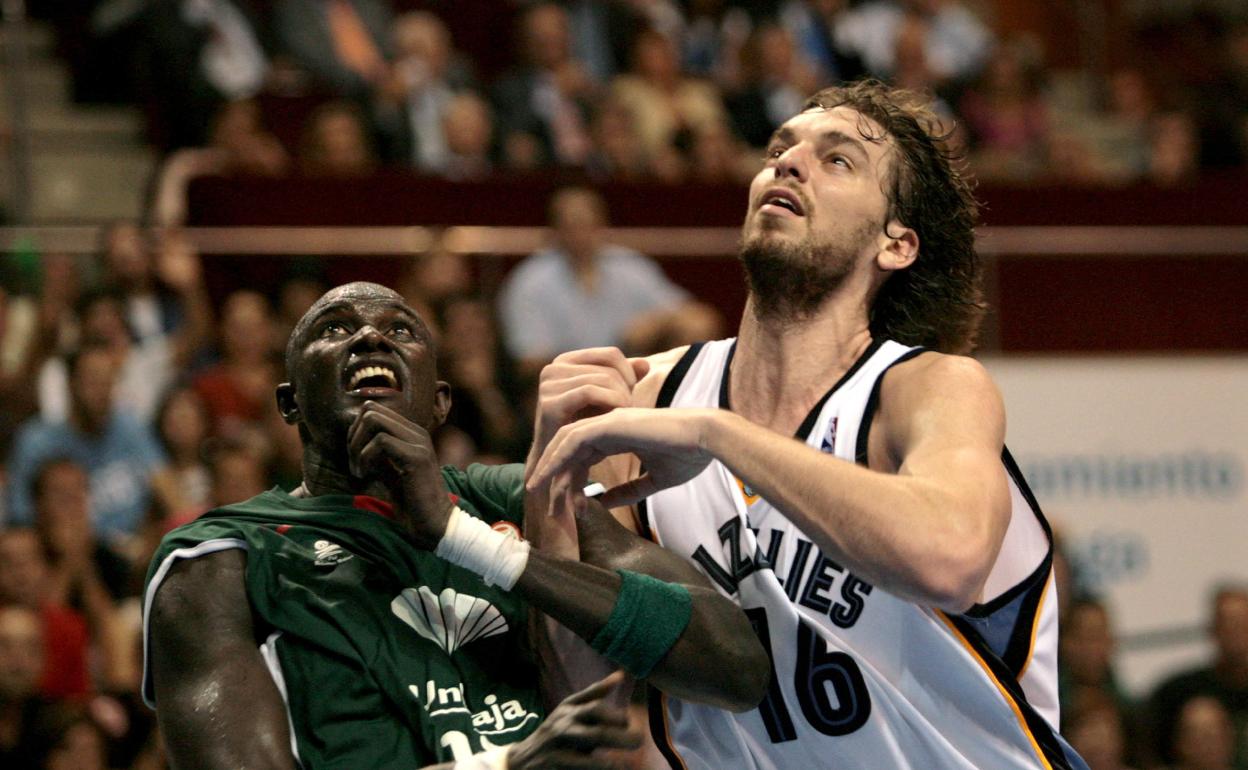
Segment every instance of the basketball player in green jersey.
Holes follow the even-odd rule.
[[[291,494],[276,489],[208,514],[166,536],[149,571],[144,607],[145,641],[144,694],[157,709],[172,764],[179,768],[411,768],[434,765],[459,770],[606,767],[598,749],[631,748],[641,740],[609,698],[623,675],[613,674],[562,700],[546,717],[530,640],[530,605],[558,621],[619,667],[677,696],[736,710],[753,708],[766,690],[768,662],[744,615],[680,558],[626,532],[596,502],[576,515],[546,516],[532,504],[526,527],[521,466],[471,467],[466,471],[439,468],[429,434],[450,410],[449,386],[437,380],[432,340],[423,321],[392,290],[357,282],[332,290],[315,303],[292,333],[287,349],[287,382],[277,388],[278,408],[304,441],[303,484]],[[521,527],[546,541],[579,542],[579,560],[554,556],[517,536]]]

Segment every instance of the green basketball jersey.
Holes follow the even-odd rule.
[[[372,497],[339,495],[297,499],[276,488],[247,501],[210,512],[165,536],[149,570],[144,605],[145,640],[152,599],[175,561],[235,547],[246,551],[246,591],[266,638],[260,650],[287,704],[295,753],[303,768],[409,768],[456,759],[524,738],[543,718],[535,665],[524,651],[528,606],[514,596],[484,584],[480,577],[413,546],[391,517],[389,505]],[[522,466],[472,466],[465,472],[445,467],[442,478],[461,509],[501,528],[522,522]],[[148,671],[144,672],[144,695],[151,704],[154,696]]]

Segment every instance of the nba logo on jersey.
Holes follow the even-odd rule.
[[[833,417],[830,422],[827,432],[822,441],[820,449],[824,453],[834,453],[835,445],[838,422],[838,417]]]

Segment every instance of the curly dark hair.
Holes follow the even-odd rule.
[[[960,172],[961,157],[945,145],[950,134],[930,108],[930,98],[869,79],[819,91],[807,99],[802,110],[849,107],[871,121],[862,120],[857,127],[862,138],[875,143],[891,139],[897,150],[887,184],[889,203],[888,221],[895,219],[917,232],[920,254],[911,267],[893,274],[882,286],[872,305],[870,328],[873,336],[950,353],[969,353],[974,347],[986,307],[982,289],[982,265],[974,247],[978,207],[970,182]]]

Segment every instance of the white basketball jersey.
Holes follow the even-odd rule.
[[[715,461],[691,482],[653,495],[638,508],[643,534],[694,562],[722,593],[741,604],[771,656],[773,671],[768,693],[757,709],[738,714],[657,694],[651,705],[651,724],[657,746],[673,767],[691,770],[849,768],[857,770],[1016,769],[1077,770],[1086,766],[1057,734],[1056,601],[1051,572],[1051,536],[1046,522],[1008,454],[1003,454],[1014,504],[1011,523],[985,592],[993,599],[957,616],[904,600],[857,577],[825,554],[798,528]],[[890,366],[922,352],[893,342],[874,343],[807,416],[796,438],[845,461],[866,464],[867,436],[882,377]],[[728,407],[726,386],[734,339],[692,346],[668,376],[657,399],[660,407]]]

